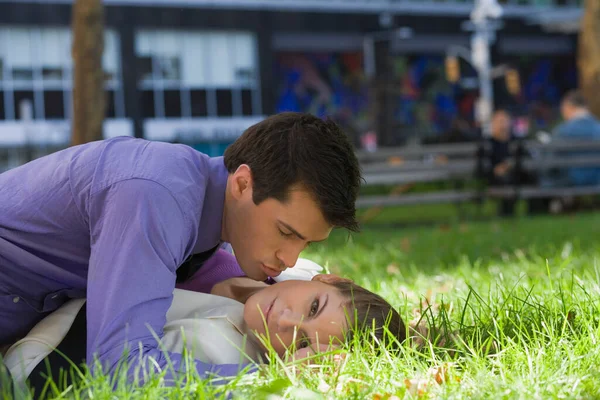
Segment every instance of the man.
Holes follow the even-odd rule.
[[[554,137],[558,140],[569,141],[583,140],[588,141],[600,140],[600,122],[589,112],[586,101],[579,91],[571,91],[565,95],[561,104],[561,112],[562,116],[565,121],[557,127]],[[556,178],[554,184],[579,185],[592,185],[600,183],[600,168],[596,167],[584,167],[582,168],[570,168]],[[572,152],[561,155],[573,157],[591,154],[584,152]],[[598,154],[592,152],[591,155]]]
[[[513,168],[513,163],[511,159],[510,144],[512,137],[512,119],[510,114],[504,109],[499,109],[494,112],[491,122],[490,155],[490,170],[488,173],[488,183],[495,186],[503,186],[512,184],[514,182],[512,170]],[[513,215],[514,211],[514,199],[501,199],[499,215],[503,216]]]
[[[190,278],[223,242],[229,242],[244,273],[255,280],[265,280],[294,265],[301,251],[310,243],[325,240],[335,226],[357,231],[355,204],[361,177],[358,163],[348,139],[336,125],[306,114],[284,113],[269,118],[251,127],[227,149],[223,157],[211,158],[186,146],[122,137],[73,147],[39,159],[0,175],[0,345],[10,344],[26,334],[34,324],[71,298],[87,298],[87,359],[98,358],[108,373],[115,373],[126,343],[129,351],[127,359],[132,368],[143,361],[145,367],[153,365],[147,358],[152,357],[160,370],[184,371],[180,354],[168,354],[169,361],[157,345],[154,333],[161,337],[175,284]],[[196,368],[202,377],[213,372],[235,376],[240,368],[236,365],[211,366],[196,360]],[[211,278],[216,282],[230,277],[226,272]],[[230,275],[237,276],[238,270],[233,269]],[[194,262],[185,262],[191,255]]]

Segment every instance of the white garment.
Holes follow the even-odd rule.
[[[285,270],[278,276],[273,279],[277,282],[281,282],[289,280],[303,280],[310,281],[315,275],[319,274],[323,271],[323,267],[316,263],[310,260],[299,257],[294,267]]]
[[[167,321],[159,349],[175,353],[182,353],[184,345],[194,358],[203,362],[213,364],[232,364],[260,360],[260,347],[246,337],[243,316],[243,304],[231,299],[219,296],[183,290],[175,288],[173,302],[167,313]],[[17,385],[21,385],[36,366],[40,362],[58,345],[68,332],[78,312],[84,304],[85,299],[78,299],[69,301],[41,321],[29,332],[27,336],[10,347],[5,356],[4,361]]]

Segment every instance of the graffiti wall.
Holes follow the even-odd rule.
[[[478,135],[475,120],[475,104],[478,94],[477,78],[474,70],[465,64],[461,64],[462,81],[457,84],[451,84],[446,80],[443,55],[421,54],[397,55],[392,58],[393,72],[389,87],[392,91],[392,104],[389,112],[393,113],[394,128],[402,143],[409,137],[417,137],[420,142],[466,141],[475,139]],[[372,111],[369,84],[364,76],[362,52],[321,53],[301,52],[277,52],[275,69],[277,78],[276,111],[296,111],[309,112],[320,117],[330,117],[340,123],[358,145],[374,128],[370,115]],[[506,91],[502,78],[495,82],[496,106],[506,108],[519,117],[527,119],[527,125],[532,130],[549,129],[557,123],[560,117],[558,110],[561,96],[568,90],[576,87],[577,81],[574,57],[531,57],[521,56],[505,60],[520,71],[523,90],[521,96],[512,96]]]
[[[498,105],[508,108],[515,114],[528,118],[532,131],[543,130],[551,130],[560,120],[559,106],[562,96],[568,91],[577,87],[578,83],[577,74],[576,60],[574,55],[546,57],[535,57],[526,55],[504,59],[503,61],[518,69],[521,76],[522,93],[517,96],[509,95],[502,83],[496,85],[496,96]]]
[[[362,52],[328,53],[310,53],[280,52],[276,54],[277,95],[276,112],[295,111],[308,112],[320,117],[330,117],[343,126],[350,135],[356,138],[369,129],[368,122],[368,87],[364,77]]]

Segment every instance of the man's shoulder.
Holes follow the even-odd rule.
[[[208,163],[209,157],[196,151],[188,146],[128,137],[120,137],[106,140],[102,154],[99,158],[94,175],[93,192],[99,191],[118,182],[136,179],[142,179],[152,181],[172,191],[179,193],[186,187],[195,187],[205,184],[208,171]]]

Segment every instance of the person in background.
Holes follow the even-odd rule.
[[[561,114],[564,122],[557,126],[552,135],[548,137],[548,142],[555,141],[569,142],[580,141],[600,141],[600,123],[590,112],[583,96],[577,89],[566,93],[561,102]],[[541,171],[540,184],[544,187],[559,187],[595,185],[600,184],[600,167],[591,166],[587,167],[557,168]],[[574,198],[570,196],[548,199],[548,208],[551,213],[558,213],[576,206]],[[543,152],[546,158],[555,158],[559,157],[562,159],[575,158],[583,156],[598,156],[598,151],[572,151]]]
[[[512,138],[512,118],[508,111],[503,109],[499,109],[494,112],[491,122],[491,138],[489,139],[490,149],[489,170],[487,174],[488,180],[488,184],[492,186],[505,186],[514,184],[514,164],[511,158],[510,145]],[[513,215],[515,203],[512,198],[501,199],[499,215],[504,216]]]
[[[574,141],[578,140],[583,141],[595,141],[600,140],[600,122],[590,113],[584,98],[579,91],[571,91],[566,94],[563,99],[561,105],[561,114],[565,121],[556,128],[554,136],[554,140]],[[592,185],[600,183],[600,167],[582,167],[578,168],[570,168],[564,171],[560,180],[568,185],[578,186],[585,185]],[[571,152],[560,156],[573,157],[598,154],[593,152]]]

